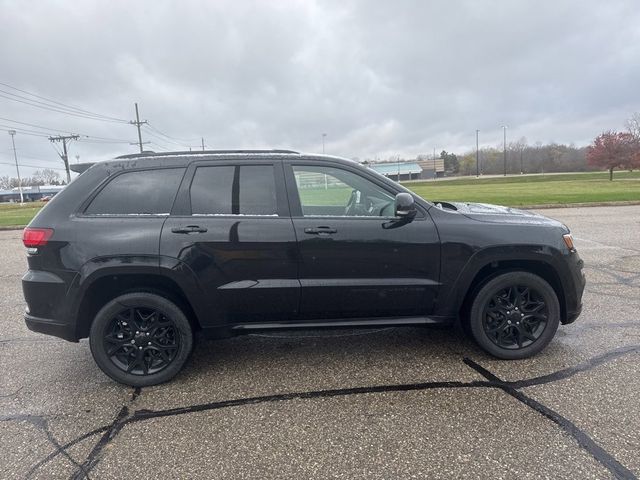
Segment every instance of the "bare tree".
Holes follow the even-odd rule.
[[[636,112],[627,120],[626,125],[629,133],[634,136],[636,140],[640,141],[640,112]]]
[[[39,182],[43,185],[58,185],[60,181],[60,174],[52,169],[44,169],[34,172],[33,177],[34,181]]]

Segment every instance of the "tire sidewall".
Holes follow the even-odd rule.
[[[100,309],[91,325],[89,340],[91,352],[97,364],[104,373],[117,382],[136,387],[156,385],[167,381],[174,377],[182,368],[188,358],[193,346],[193,334],[189,321],[181,309],[172,302],[156,294],[143,292],[122,295],[110,301]],[[103,339],[110,322],[115,315],[127,307],[151,308],[157,310],[172,320],[180,336],[179,349],[172,362],[160,371],[156,373],[147,375],[136,375],[122,371],[111,360],[105,351]]]
[[[514,271],[499,275],[486,283],[479,291],[472,304],[469,317],[469,326],[473,337],[480,347],[493,356],[503,359],[520,359],[529,357],[538,353],[546,347],[554,337],[560,322],[560,308],[557,296],[552,287],[542,278],[534,274],[526,272]],[[532,287],[538,291],[544,298],[547,305],[548,313],[547,325],[539,338],[530,345],[519,349],[505,349],[492,342],[484,331],[483,320],[483,313],[485,305],[494,294],[504,288],[515,285]]]

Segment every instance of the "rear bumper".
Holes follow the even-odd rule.
[[[25,313],[24,317],[27,327],[32,331],[58,337],[70,341],[75,342],[79,341],[76,337],[74,326],[54,320],[45,318],[36,317],[29,314]]]
[[[67,309],[69,302],[67,295],[68,284],[61,278],[59,271],[55,272],[36,270],[28,270],[22,278],[23,293],[26,301],[27,307],[24,317],[27,327],[33,331],[58,337],[70,341],[78,341],[76,332],[75,323],[68,314]]]

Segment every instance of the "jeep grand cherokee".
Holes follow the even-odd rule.
[[[550,342],[560,323],[572,323],[579,314],[585,281],[580,260],[566,225],[531,212],[489,205],[426,201],[398,184],[352,161],[324,155],[307,155],[285,150],[151,153],[135,154],[92,165],[46,205],[23,232],[29,268],[23,279],[28,328],[75,342],[88,336],[93,357],[103,371],[118,382],[136,386],[154,385],[169,380],[183,367],[192,348],[195,330],[216,337],[276,329],[426,325],[452,323],[458,319],[483,350],[501,359],[519,359],[538,353]]]

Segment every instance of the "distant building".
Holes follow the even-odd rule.
[[[443,177],[445,172],[444,164],[444,160],[441,158],[436,158],[434,163],[434,159],[422,160],[417,161],[418,165],[422,168],[423,172],[421,178],[431,179],[435,177]]]
[[[432,160],[420,160],[408,162],[391,162],[373,163],[366,165],[370,168],[381,174],[386,176],[391,179],[397,181],[403,181],[423,179],[433,179],[436,175],[440,177],[444,176],[444,161],[441,159],[436,159],[435,162]]]
[[[30,202],[40,200],[44,197],[53,197],[62,190],[65,186],[44,185],[46,186],[26,186],[22,187],[23,198],[25,202]],[[17,187],[9,190],[0,190],[0,202],[20,202],[20,192]]]
[[[394,180],[399,181],[412,180],[421,178],[422,168],[415,162],[386,162],[382,163],[369,164],[367,167]]]

